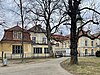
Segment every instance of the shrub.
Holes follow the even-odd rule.
[[[100,51],[97,51],[96,53],[96,57],[100,57]]]

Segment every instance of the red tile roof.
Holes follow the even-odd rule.
[[[51,39],[54,39],[56,41],[62,41],[69,40],[69,35],[65,36],[55,34],[51,36]]]
[[[13,27],[8,29],[8,31],[22,31],[22,28],[19,26],[17,25]]]
[[[11,28],[4,31],[5,32],[3,37],[1,41],[17,41],[21,42],[23,40],[19,39],[13,39],[13,31],[17,31],[20,32],[18,31],[22,32],[22,28],[21,27],[17,25],[18,26],[15,26]],[[24,29],[24,42],[30,42],[31,41],[30,37],[30,33]]]
[[[91,35],[89,31],[83,31],[82,33],[82,30],[79,34],[79,36],[80,36],[84,34],[84,35],[88,35],[88,33],[91,38],[95,38],[96,37],[97,39],[97,35],[99,40],[100,38],[100,33],[92,34]]]

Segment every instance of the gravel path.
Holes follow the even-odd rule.
[[[50,60],[50,61],[43,62],[39,63],[35,63],[34,65],[34,63],[20,64],[16,64],[10,65],[6,67],[0,67],[0,75],[73,75],[63,69],[62,67],[61,69],[60,62],[66,59],[64,56],[63,58],[51,59]]]

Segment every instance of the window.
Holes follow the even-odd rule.
[[[13,38],[16,39],[17,37],[17,32],[14,31],[13,34]]]
[[[92,48],[91,52],[91,55],[94,55],[94,50]]]
[[[66,44],[65,42],[65,46],[66,48]]]
[[[21,39],[21,32],[18,32],[18,39]]]
[[[85,46],[87,46],[87,40],[85,40]]]
[[[49,52],[48,48],[44,48],[44,52],[45,54],[48,53],[49,53]]]
[[[93,41],[91,41],[91,46],[93,46]]]
[[[59,43],[56,43],[56,47],[59,47]]]
[[[12,48],[12,54],[21,54],[22,52],[22,46],[20,45],[13,45]]]
[[[15,31],[13,31],[13,39],[21,39],[22,37],[22,36],[21,32]]]
[[[70,47],[70,41],[68,41],[68,47]]]
[[[36,43],[36,37],[32,37],[32,43]]]
[[[46,43],[46,38],[44,36],[42,39],[42,43]]]
[[[42,54],[42,48],[34,48],[33,53],[36,54]]]
[[[88,53],[88,50],[86,48],[85,50],[85,55],[89,54]]]

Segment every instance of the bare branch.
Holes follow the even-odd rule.
[[[20,6],[19,2],[18,4],[16,0],[13,1],[18,5],[16,6],[20,7]]]
[[[80,37],[84,37],[82,36],[90,38],[91,40],[98,39],[96,38],[100,37],[100,33],[97,35],[90,35],[92,34],[88,35],[88,32],[85,32],[79,36],[78,35],[78,40]]]
[[[18,15],[21,15],[12,9],[7,9],[10,11]]]
[[[26,12],[29,13],[27,12],[32,12],[32,13],[41,17],[44,17],[44,15],[40,13],[36,12],[34,12],[34,11],[30,9]]]
[[[77,36],[79,36],[80,32],[81,32],[81,30],[84,35],[84,31],[82,30],[84,26],[91,22],[94,24],[99,24],[99,23],[92,20],[90,20],[84,23],[84,24],[79,27],[78,28]]]
[[[91,22],[94,24],[99,24],[99,23],[92,20],[90,20],[86,22],[77,29],[80,29],[87,24]]]
[[[91,10],[100,15],[100,12],[99,12],[94,9],[87,7],[85,7],[79,10],[81,11],[86,9]]]

